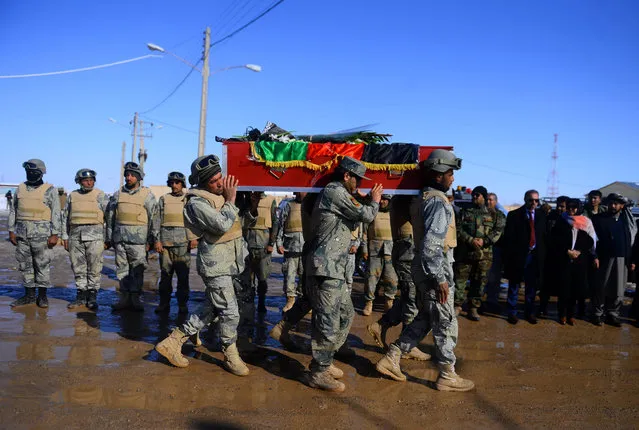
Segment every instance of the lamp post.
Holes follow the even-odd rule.
[[[209,75],[232,69],[243,68],[259,73],[262,69],[260,65],[250,64],[240,65],[227,67],[210,72],[209,67],[210,35],[210,28],[207,27],[205,33],[203,57],[203,66],[201,70],[186,60],[171,52],[166,50],[160,46],[152,43],[147,44],[147,49],[170,55],[192,68],[200,72],[202,76],[202,81],[201,102],[198,141],[198,157],[204,155],[206,142],[206,126],[208,99],[208,87]]]

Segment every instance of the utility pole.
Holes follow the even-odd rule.
[[[122,143],[121,161],[120,178],[120,187],[121,189],[124,183],[124,169],[125,159],[126,147],[126,143],[124,140]]]
[[[136,140],[137,132],[138,114],[139,113],[135,112],[133,122],[133,138],[131,154],[131,161],[135,161]]]
[[[141,169],[144,170],[144,165],[147,158],[147,153],[144,147],[144,141],[145,137],[151,138],[152,136],[149,134],[145,134],[144,127],[145,121],[141,120],[138,120],[139,131],[138,136],[140,144],[140,147],[138,155],[139,164]],[[152,125],[153,127],[153,123],[146,123]]]
[[[200,116],[198,147],[198,157],[203,156],[205,151],[206,129],[207,108],[208,98],[209,63],[210,39],[210,27],[207,27],[205,33],[203,57],[202,82],[201,107]]]
[[[554,135],[553,151],[551,157],[552,162],[551,169],[548,179],[547,189],[547,193],[548,197],[552,198],[556,198],[559,193],[557,178],[557,170],[558,148],[558,135],[556,132]]]

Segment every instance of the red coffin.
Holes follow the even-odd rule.
[[[267,191],[290,192],[298,191],[319,192],[330,180],[331,171],[316,172],[302,167],[293,167],[282,170],[269,168],[263,163],[257,162],[251,159],[250,147],[249,142],[223,141],[225,156],[224,162],[226,175],[233,175],[239,179],[239,191]],[[362,182],[362,190],[366,190],[374,183],[382,183],[385,193],[392,194],[416,194],[421,188],[417,170],[408,171],[397,174],[386,171],[377,171],[367,170],[366,176],[372,180]],[[426,159],[434,149],[441,149],[452,150],[452,147],[436,146],[420,146],[419,161]],[[327,160],[313,160],[319,163]]]

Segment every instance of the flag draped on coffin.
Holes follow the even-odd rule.
[[[253,157],[258,161],[275,168],[302,167],[314,170],[327,170],[333,167],[342,157],[347,156],[360,160],[371,170],[386,170],[403,171],[417,168],[419,152],[419,145],[402,143],[384,144],[340,143],[310,143],[303,141],[280,142],[274,141],[258,141],[250,143]]]

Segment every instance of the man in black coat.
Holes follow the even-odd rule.
[[[517,308],[518,292],[522,279],[525,283],[525,318],[532,324],[536,324],[537,320],[534,313],[534,303],[536,294],[541,284],[546,248],[546,216],[543,210],[539,208],[539,193],[535,190],[529,190],[524,195],[525,205],[508,213],[504,237],[504,252],[505,276],[509,281],[508,300],[508,322],[515,325],[518,321]]]

